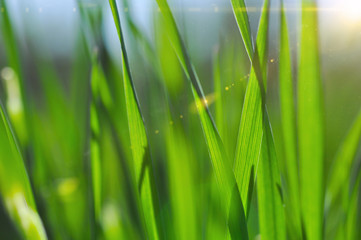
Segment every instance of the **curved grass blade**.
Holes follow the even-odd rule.
[[[250,200],[252,196],[254,181],[255,183],[255,173],[257,172],[258,162],[261,149],[261,145],[263,133],[263,118],[265,117],[263,113],[264,107],[264,91],[265,87],[262,79],[266,79],[267,70],[266,66],[267,60],[268,27],[269,11],[269,1],[265,0],[263,7],[259,25],[255,54],[251,53],[250,57],[252,64],[249,80],[246,91],[241,117],[234,162],[234,171],[244,206],[247,217],[248,215],[250,204]],[[242,27],[240,30],[245,43],[252,41],[250,32],[247,31],[250,29]],[[244,18],[248,18],[247,13],[242,11],[237,14],[243,14]],[[242,21],[237,24],[242,25]]]
[[[4,113],[2,103],[0,102],[0,151],[0,193],[8,212],[12,218],[17,224],[17,226],[25,238],[30,239],[47,239],[45,231],[41,220],[38,214],[34,200],[33,195],[28,177],[20,151],[15,139],[7,118]]]
[[[299,196],[299,179],[297,157],[296,132],[296,122],[294,96],[291,59],[289,40],[286,16],[283,1],[281,2],[281,17],[280,40],[279,78],[280,90],[281,116],[282,120],[284,148],[287,179],[289,192],[289,206],[288,210],[290,215],[289,222],[292,236],[296,239],[301,239],[302,237],[301,218]]]
[[[139,189],[139,197],[141,204],[144,217],[144,221],[146,228],[148,239],[159,239],[159,236],[156,223],[156,219],[154,207],[155,203],[154,198],[155,194],[152,195],[152,171],[145,128],[141,114],[139,104],[136,95],[132,80],[124,41],[121,26],[119,14],[117,8],[116,0],[109,0],[109,1],[121,46],[122,54],[123,82],[125,94],[128,123],[131,147],[133,158],[133,166],[136,183]]]
[[[303,236],[309,240],[318,239],[322,239],[323,233],[323,213],[324,191],[323,186],[324,142],[324,133],[322,87],[319,59],[318,34],[317,27],[318,29],[317,11],[311,11],[308,9],[317,9],[315,1],[311,0],[303,0],[302,5],[302,31],[301,35],[299,75],[298,86],[298,130],[299,142],[300,164],[300,194],[302,214],[302,218],[306,236]]]
[[[163,17],[164,22],[168,35],[170,41],[187,77],[190,82],[192,91],[198,111],[202,127],[209,153],[215,175],[220,191],[224,197],[224,204],[226,215],[229,216],[229,229],[233,239],[241,236],[244,238],[248,238],[247,228],[243,212],[243,204],[239,205],[242,202],[239,196],[238,190],[236,186],[236,182],[231,168],[228,164],[228,162],[224,147],[209,110],[206,99],[197,76],[179,32],[174,18],[166,0],[157,0],[158,5]],[[236,216],[227,213],[234,213],[237,212]],[[235,211],[231,211],[229,210],[234,207]]]
[[[1,17],[0,26],[4,41],[5,48],[6,54],[10,68],[9,70],[13,71],[13,78],[6,81],[9,84],[15,85],[17,88],[19,93],[12,91],[8,91],[9,98],[6,104],[10,119],[14,127],[15,133],[16,133],[22,147],[28,143],[28,121],[26,119],[28,115],[28,105],[26,101],[25,102],[26,96],[25,87],[19,52],[16,42],[17,41],[14,33],[6,2],[5,0],[0,0],[1,12]]]

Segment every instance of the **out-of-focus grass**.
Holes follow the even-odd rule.
[[[195,52],[189,50],[199,41],[187,32],[186,8],[175,8],[174,1],[158,0],[150,2],[149,29],[144,29],[134,16],[132,1],[87,2],[78,0],[72,11],[78,22],[75,47],[67,60],[57,59],[45,46],[44,36],[51,33],[43,31],[42,22],[32,19],[30,28],[25,28],[21,39],[5,0],[0,0],[1,51],[0,68],[2,81],[0,85],[1,116],[0,131],[0,180],[1,208],[7,213],[0,216],[0,232],[7,230],[8,238],[45,239],[332,239],[355,239],[359,238],[360,172],[359,149],[361,133],[359,115],[350,128],[333,159],[333,167],[329,169],[327,156],[333,155],[324,139],[325,133],[329,134],[334,130],[325,128],[323,98],[325,91],[322,81],[322,72],[317,5],[314,1],[304,0],[302,4],[298,68],[292,61],[296,44],[289,38],[287,1],[280,4],[272,0],[264,0],[259,11],[249,7],[252,3],[241,0],[230,0],[227,11],[213,6],[212,11],[234,25],[223,29],[218,43],[210,50],[208,59],[200,64]],[[279,62],[279,104],[281,120],[271,118],[275,115],[271,97],[276,75],[273,71]],[[275,56],[269,57],[269,46],[273,41],[274,31],[279,35],[279,48],[270,50]],[[108,17],[113,30],[119,35],[106,35]],[[202,8],[187,9],[202,17]],[[36,18],[28,7],[25,19]],[[210,24],[203,27],[215,31],[221,31]],[[275,16],[280,19],[279,26],[271,19]],[[254,23],[255,12],[259,12],[259,21]],[[258,25],[257,37],[253,33],[254,25]],[[109,46],[109,37],[114,37],[113,46]],[[293,72],[298,73],[297,87]],[[119,49],[114,55],[110,49]]]

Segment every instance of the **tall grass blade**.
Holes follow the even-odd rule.
[[[30,239],[47,239],[45,231],[41,220],[38,214],[34,200],[33,195],[28,177],[20,151],[15,139],[7,118],[3,110],[2,104],[0,101],[0,114],[1,118],[0,127],[0,193],[8,212],[14,221],[16,222],[19,229],[25,238]]]
[[[13,29],[12,24],[8,10],[7,5],[5,0],[0,0],[0,4],[2,11],[0,15],[0,26],[4,41],[6,55],[8,62],[9,66],[8,71],[12,71],[11,78],[8,74],[9,79],[3,79],[6,81],[6,85],[8,85],[8,97],[6,105],[9,115],[11,121],[20,143],[23,148],[28,142],[28,125],[26,119],[28,108],[25,100],[26,98],[25,88],[23,74],[21,67],[20,55],[19,53],[18,46]]]
[[[264,126],[264,134],[262,140],[261,153],[259,163],[257,178],[258,207],[260,226],[261,239],[271,239],[276,240],[286,239],[285,216],[283,201],[282,191],[275,146],[274,144],[271,127],[267,118],[267,121]]]
[[[248,238],[246,223],[244,217],[242,202],[240,198],[235,179],[231,168],[228,164],[228,162],[224,147],[216,127],[209,110],[205,96],[196,73],[184,44],[169,6],[166,0],[157,0],[158,5],[162,14],[165,26],[168,33],[168,37],[188,79],[190,81],[192,92],[194,97],[208,149],[214,172],[220,191],[224,197],[225,208],[224,211],[228,214],[229,212],[229,228],[232,238],[242,237],[244,238]],[[234,211],[229,210],[233,208]]]
[[[297,157],[296,132],[296,119],[294,97],[295,92],[293,86],[291,55],[287,23],[284,5],[282,0],[281,7],[281,17],[280,40],[279,76],[280,97],[283,139],[286,169],[286,175],[289,195],[287,203],[287,209],[290,217],[288,223],[290,226],[292,236],[297,239],[301,239],[302,237],[301,218],[299,196],[299,179]]]
[[[184,136],[179,132],[177,128],[170,127],[167,133],[167,149],[169,177],[172,205],[174,216],[173,215],[175,230],[175,235],[176,239],[185,240],[197,239],[201,237],[198,224],[197,226],[196,209],[196,203],[195,183],[191,166],[194,159],[190,153]]]
[[[266,65],[267,61],[268,30],[269,14],[269,1],[265,0],[261,14],[255,51],[249,56],[252,62],[252,66],[244,100],[244,103],[241,117],[234,162],[234,171],[244,206],[247,217],[248,215],[255,177],[257,170],[261,147],[263,132],[263,118],[265,117],[263,113],[264,108],[265,82],[261,79],[266,79],[267,71]],[[240,28],[241,33],[245,43],[253,40],[249,38],[252,34],[248,32],[249,28]],[[247,13],[242,11],[237,14],[244,14],[248,19]],[[242,26],[242,21],[237,24]]]
[[[225,193],[226,198],[230,199],[232,188],[234,184],[233,175],[231,169],[227,165],[226,155],[221,141],[219,135],[209,111],[207,104],[206,99],[194,69],[191,63],[183,42],[177,28],[176,23],[166,0],[156,0],[163,15],[163,21],[167,30],[169,38],[184,70],[187,77],[190,81],[192,91],[201,121],[205,137],[217,180],[221,187]]]
[[[298,88],[298,125],[300,168],[300,185],[302,217],[306,236],[303,236],[309,240],[318,239],[322,239],[323,233],[323,208],[324,190],[323,186],[324,142],[324,134],[322,85],[320,71],[318,37],[318,28],[317,11],[310,11],[310,9],[318,9],[314,0],[302,0],[302,24],[300,50],[300,58]]]
[[[156,219],[154,206],[156,203],[152,195],[152,190],[151,186],[152,182],[151,175],[152,177],[152,171],[147,139],[144,125],[132,80],[122,31],[119,14],[117,8],[116,0],[109,0],[110,5],[117,30],[121,46],[122,54],[123,82],[125,94],[128,123],[133,160],[135,177],[136,183],[139,189],[139,196],[144,216],[144,220],[148,238],[151,239],[159,239],[159,236],[156,223]]]

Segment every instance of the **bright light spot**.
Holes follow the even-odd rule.
[[[155,134],[159,134],[159,130],[155,130]]]
[[[42,8],[39,8],[39,13],[43,12],[42,11]]]
[[[344,0],[343,2],[342,0],[342,5],[340,6],[342,10],[341,10],[343,15],[350,21],[358,22],[361,21],[361,1],[359,0]]]
[[[25,11],[27,14],[29,12],[29,8],[26,8]]]
[[[77,179],[75,178],[66,178],[68,179],[64,179],[59,183],[57,188],[58,194],[64,197],[68,196],[75,192],[77,190],[79,183]]]
[[[76,12],[76,8],[73,8],[73,12]]]
[[[9,67],[4,67],[1,71],[1,77],[5,80],[10,80],[14,78],[15,77],[15,73],[13,69]]]
[[[226,88],[225,86],[225,90],[228,91],[229,89],[228,85]]]

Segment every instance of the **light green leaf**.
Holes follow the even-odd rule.
[[[285,217],[281,184],[276,153],[271,127],[269,123],[269,119],[267,117],[264,127],[264,134],[262,140],[261,153],[259,163],[257,178],[258,207],[261,238],[264,240],[270,239],[279,240],[286,239]]]
[[[239,29],[242,35],[242,39],[243,39],[246,50],[250,59],[252,59],[254,53],[252,36],[251,32],[250,27],[247,10],[244,0],[231,0],[233,12],[235,17],[236,18]]]
[[[17,226],[25,238],[30,239],[47,239],[44,227],[40,218],[37,212],[30,183],[19,148],[17,144],[7,118],[3,110],[2,102],[0,102],[0,151],[0,193],[5,206],[10,216],[17,224]]]
[[[264,87],[262,79],[266,79],[267,69],[266,65],[267,61],[268,29],[269,5],[269,1],[265,0],[260,20],[256,48],[255,53],[250,56],[252,64],[249,80],[246,91],[244,103],[240,123],[235,155],[234,170],[235,175],[244,205],[246,216],[248,215],[255,177],[257,171],[258,161],[260,153],[263,133],[263,124]],[[247,30],[247,28],[241,28],[240,30],[244,39],[251,35]],[[243,41],[246,42],[251,41],[251,39],[247,39]]]
[[[299,143],[300,165],[300,185],[302,217],[306,236],[303,236],[309,240],[318,239],[322,239],[323,233],[323,210],[324,194],[323,183],[324,145],[323,99],[322,92],[322,85],[320,71],[318,37],[318,28],[317,11],[311,11],[308,9],[318,9],[314,1],[304,0],[302,4],[302,26],[300,50],[300,58],[298,88],[298,129]]]
[[[288,187],[287,209],[290,217],[289,217],[287,222],[291,227],[291,234],[294,238],[301,239],[302,237],[299,191],[299,179],[297,157],[296,132],[296,122],[294,96],[292,70],[290,46],[288,33],[287,22],[284,6],[282,1],[281,12],[280,45],[279,73],[280,83],[280,96],[281,112],[284,148],[286,172]]]
[[[109,0],[110,5],[121,45],[122,55],[123,79],[124,90],[125,94],[128,123],[133,161],[133,167],[136,185],[138,186],[139,190],[138,196],[141,203],[141,207],[144,217],[144,221],[147,233],[147,237],[150,239],[158,239],[159,237],[156,223],[156,219],[154,207],[156,203],[152,194],[151,181],[152,183],[152,172],[147,139],[144,125],[132,80],[123,36],[121,26],[120,19],[115,0]],[[145,165],[145,169],[143,171],[143,164]]]
[[[7,110],[8,113],[16,134],[22,147],[28,144],[28,123],[27,119],[29,114],[28,111],[28,105],[26,100],[26,95],[24,83],[24,78],[23,73],[21,67],[20,54],[18,48],[17,40],[15,36],[11,20],[5,0],[0,0],[0,5],[2,10],[0,16],[0,25],[1,33],[3,37],[7,61],[9,68],[7,68],[9,75],[7,73],[8,79],[4,79],[7,87],[7,91],[8,97],[6,104]]]
[[[236,182],[227,158],[224,147],[209,110],[205,96],[194,68],[191,62],[188,54],[179,32],[174,18],[166,0],[157,0],[158,5],[163,17],[164,23],[171,43],[175,51],[187,77],[190,82],[191,87],[197,108],[208,149],[213,168],[214,173],[221,193],[224,198],[224,210],[227,214],[230,213],[229,218],[229,229],[233,238],[241,237],[248,238],[248,235],[243,212],[243,206],[238,204],[242,202],[239,196],[236,186]]]

